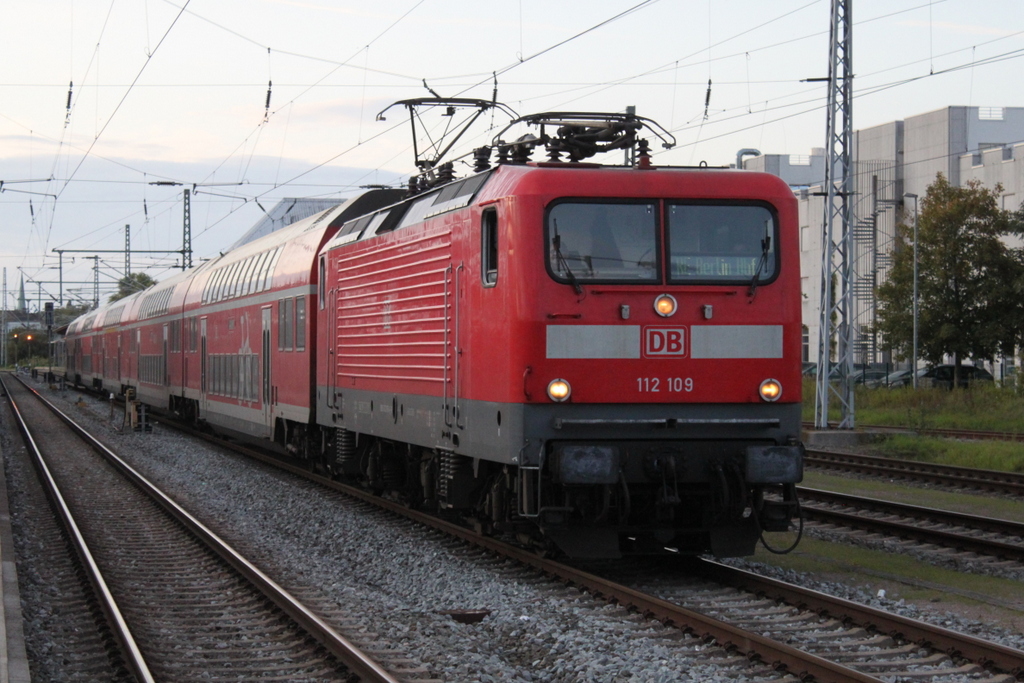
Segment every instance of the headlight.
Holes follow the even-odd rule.
[[[659,316],[668,317],[674,314],[677,308],[677,302],[673,296],[668,294],[661,294],[654,300],[654,309]]]
[[[552,401],[561,402],[567,401],[571,394],[571,386],[565,379],[555,379],[550,382],[547,387],[547,394]]]
[[[774,379],[766,379],[761,384],[759,388],[759,393],[762,399],[769,402],[773,402],[779,399],[782,394],[782,388],[780,383]]]

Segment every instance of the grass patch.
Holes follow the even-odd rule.
[[[859,386],[855,392],[856,424],[901,427],[915,429],[944,428],[1024,433],[1024,397],[1009,388],[979,385],[966,390],[920,389],[870,389]],[[875,455],[943,464],[1013,472],[1024,472],[1024,442],[988,441],[975,441],[901,435],[894,435],[884,441],[872,444],[868,450]],[[813,379],[804,379],[803,417],[805,421],[814,421],[815,385]],[[838,400],[830,399],[830,420],[839,421]]]
[[[957,466],[1011,472],[1024,472],[1024,443],[999,441],[967,441],[928,437],[918,437],[907,435],[895,435],[885,440],[874,444],[870,448],[873,454],[890,457]]]
[[[916,428],[963,429],[1012,432],[1017,433],[1024,432],[1024,397],[1012,389],[981,384],[966,390],[948,390],[928,388],[872,389],[857,387],[854,394],[857,424],[865,424]],[[815,383],[813,379],[805,379],[803,387],[803,416],[805,421],[814,421]],[[831,398],[830,403],[830,420],[839,420],[838,400]]]

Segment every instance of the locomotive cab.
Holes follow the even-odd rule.
[[[544,186],[564,186],[575,194],[544,201],[541,227],[543,276],[530,279],[533,297],[508,339],[532,338],[528,398],[524,408],[525,442],[538,444],[534,451],[524,448],[519,474],[520,515],[535,517],[544,534],[574,555],[659,551],[667,546],[686,553],[710,551],[719,556],[750,554],[762,531],[785,531],[796,512],[795,485],[801,478],[799,349],[798,274],[783,271],[797,267],[792,242],[791,207],[792,194],[767,179],[720,171],[673,170],[623,171],[576,169],[584,177],[551,179]],[[606,187],[609,194],[594,196],[594,189]]]

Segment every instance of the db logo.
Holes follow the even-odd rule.
[[[644,356],[686,356],[685,334],[686,328],[646,327],[644,336],[645,340]]]

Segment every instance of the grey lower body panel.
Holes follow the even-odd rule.
[[[527,404],[461,400],[457,412],[438,397],[355,390],[340,391],[332,406],[326,401],[327,389],[319,386],[317,394],[317,420],[324,427],[339,428],[429,448],[435,448],[482,459],[518,465],[538,465],[545,444],[552,441],[585,442],[619,441],[724,442],[755,442],[765,444],[780,444],[799,439],[801,426],[801,404]]]

